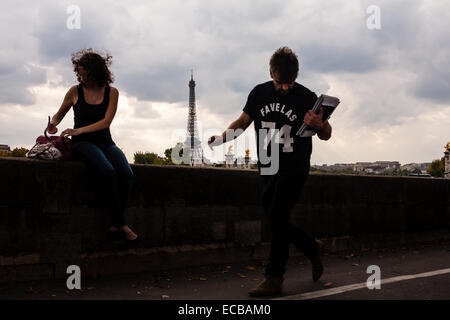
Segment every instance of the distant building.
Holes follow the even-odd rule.
[[[245,168],[245,158],[243,157],[237,157],[236,160],[236,167],[239,168]]]
[[[416,171],[414,170],[419,170],[423,173],[427,173],[426,172],[431,163],[410,163],[408,164],[403,165],[399,168],[402,170],[405,170],[411,172]]]
[[[245,157],[240,156],[238,157],[232,152],[233,146],[229,146],[228,151],[225,155],[225,161],[223,162],[219,162],[216,164],[220,164],[224,163],[226,168],[239,169],[246,169],[251,170],[252,165],[256,165],[257,164],[257,160],[252,160],[249,155],[249,151],[247,148],[246,152]]]
[[[380,175],[384,174],[388,174],[402,170],[403,171],[414,172],[418,174],[417,169],[423,174],[425,174],[427,169],[431,163],[411,163],[402,165],[397,161],[377,161],[375,162],[366,162],[348,163],[350,164],[343,163],[339,163],[331,165],[323,164],[325,165],[312,165],[313,168],[324,171],[331,172],[353,172],[359,174],[376,174]]]
[[[354,166],[354,167],[353,171],[358,172],[378,173],[382,173],[388,170],[399,170],[400,168],[400,163],[397,161],[377,161],[375,162],[357,162]]]
[[[0,144],[0,154],[1,152],[10,153],[11,151],[11,150],[9,146],[9,145]]]
[[[232,146],[229,146],[227,154],[225,154],[225,158],[226,168],[230,168],[234,167],[234,162],[235,158],[233,153],[232,152]]]
[[[339,164],[329,165],[325,164],[320,166],[316,165],[311,166],[313,167],[313,168],[329,172],[338,171],[353,171],[354,167],[354,164],[341,164],[337,163]]]
[[[445,148],[444,157],[444,178],[450,179],[450,142],[448,142]]]

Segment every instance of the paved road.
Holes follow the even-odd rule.
[[[307,298],[329,300],[340,299],[344,300],[363,299],[371,300],[382,299],[418,299],[422,300],[437,299],[450,300],[450,268],[450,250],[450,243],[443,242],[430,245],[421,245],[379,250],[366,249],[361,251],[339,255],[331,254],[324,256],[325,273],[316,284],[311,279],[311,267],[309,261],[302,257],[292,257],[289,262],[284,288],[284,294],[273,299],[303,299]],[[65,280],[39,282],[37,281],[12,284],[0,284],[0,299],[135,299],[170,300],[253,300],[247,296],[248,290],[261,281],[264,268],[262,260],[230,265],[218,265],[167,271],[166,272],[100,277],[96,279],[82,277],[81,290],[67,290]],[[369,265],[376,265],[380,267],[381,275],[381,289],[370,290],[364,286],[359,289],[330,294],[330,290],[336,291],[354,284],[366,283],[369,276],[366,272]],[[432,272],[443,269],[442,274],[429,274],[423,277],[382,284],[384,280],[406,275],[413,275]],[[322,295],[314,297],[310,294],[321,291]]]

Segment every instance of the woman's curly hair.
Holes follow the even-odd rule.
[[[81,50],[72,54],[71,60],[78,80],[81,84],[81,78],[78,71],[78,66],[83,67],[87,72],[87,76],[88,80],[92,80],[99,86],[109,86],[114,80],[113,75],[108,67],[111,65],[112,60],[112,56],[106,53],[105,57],[95,52],[92,48]]]

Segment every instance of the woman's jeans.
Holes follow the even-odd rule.
[[[88,166],[88,168],[95,172],[100,180],[100,183],[103,199],[110,210],[111,218],[111,226],[119,228],[126,225],[124,215],[126,205],[133,183],[133,172],[124,154],[114,143],[105,145],[98,145],[84,141],[74,143],[73,148],[73,152],[74,158],[80,160]]]

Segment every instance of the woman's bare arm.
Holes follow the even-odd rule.
[[[63,119],[67,113],[74,104],[74,102],[77,96],[77,88],[76,86],[72,86],[68,91],[66,94],[60,107],[56,114],[51,118],[50,123],[47,129],[49,133],[53,134],[57,132],[57,128],[56,127]]]

